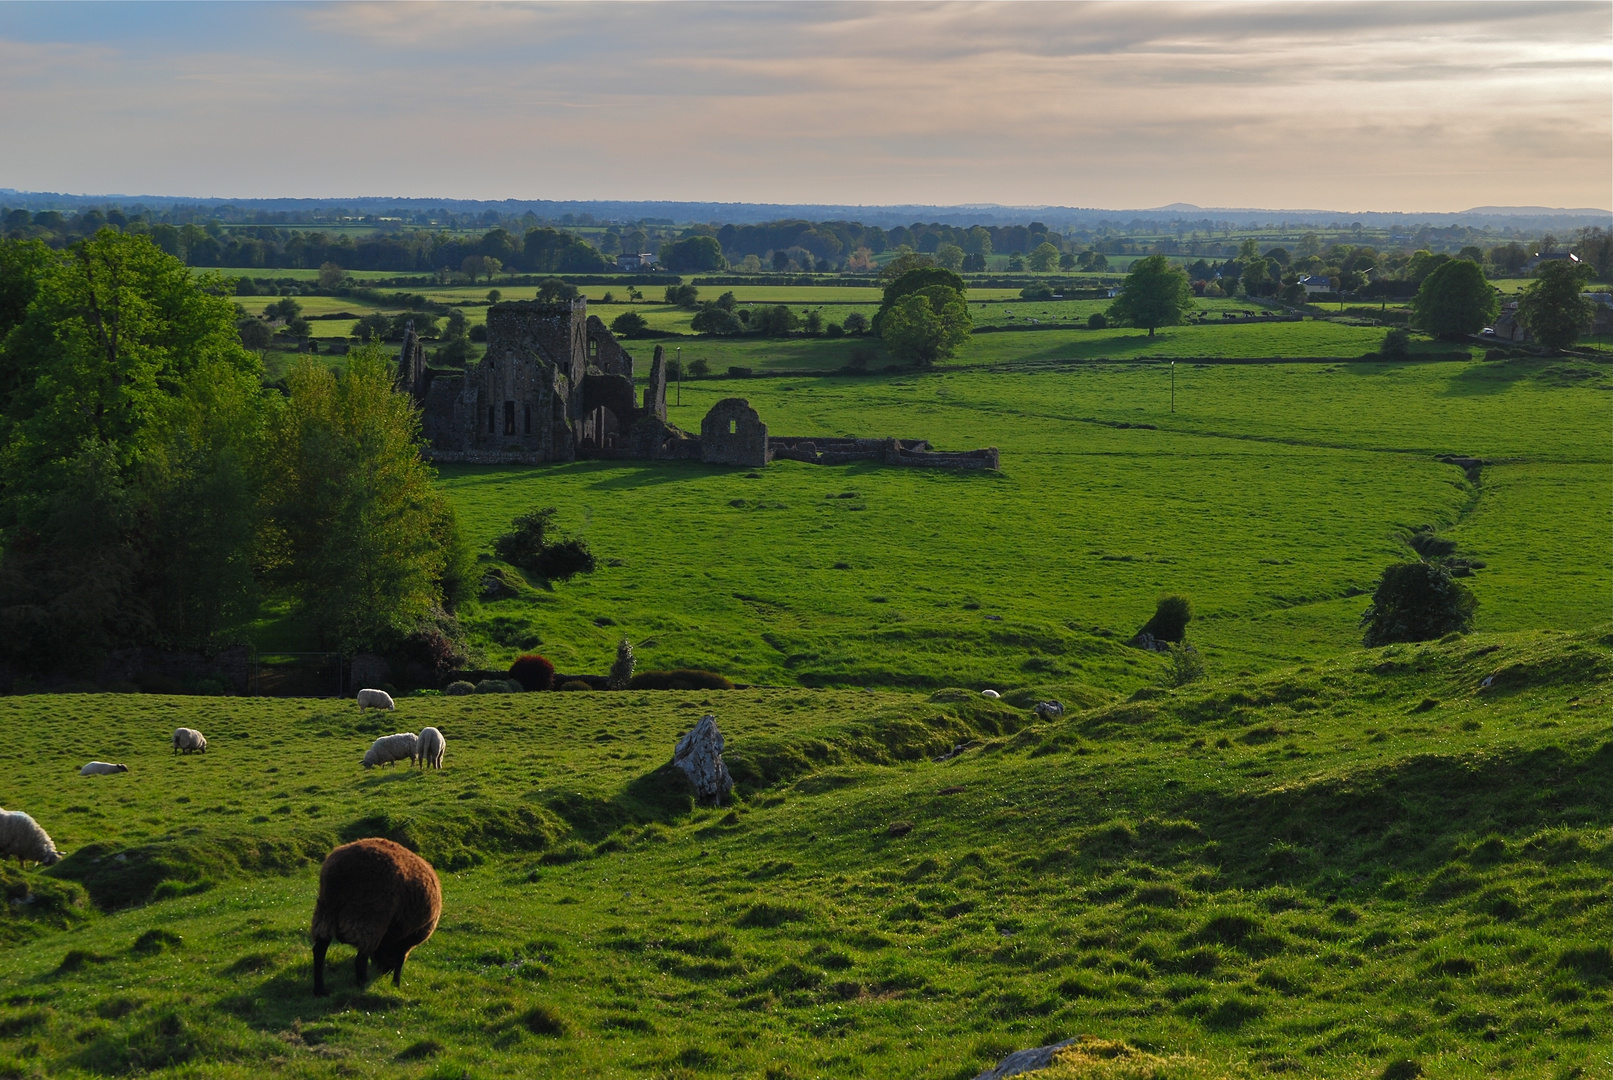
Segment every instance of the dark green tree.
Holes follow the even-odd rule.
[[[1466,260],[1448,260],[1434,267],[1424,279],[1411,305],[1419,327],[1433,336],[1456,339],[1474,334],[1493,321],[1499,309],[1496,293],[1485,277],[1481,266]]]
[[[1572,345],[1589,326],[1594,316],[1594,307],[1582,295],[1583,286],[1591,279],[1592,269],[1589,265],[1565,260],[1541,262],[1536,271],[1535,280],[1525,287],[1519,300],[1518,318],[1539,343],[1553,349],[1564,349]]]
[[[626,338],[632,338],[644,332],[648,327],[647,321],[640,313],[633,311],[628,311],[618,316],[611,324],[611,329],[614,334]]]
[[[1147,328],[1151,338],[1157,327],[1178,324],[1194,305],[1192,288],[1185,273],[1160,254],[1142,258],[1134,263],[1123,284],[1119,295],[1107,312],[1109,319]]]
[[[578,288],[557,277],[547,277],[540,281],[536,290],[536,299],[547,303],[568,302],[576,299],[581,295]]]
[[[721,270],[727,268],[727,261],[723,254],[721,245],[715,237],[698,235],[669,242],[661,247],[660,258],[663,265],[675,272],[692,272]]]

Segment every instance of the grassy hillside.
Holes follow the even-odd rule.
[[[927,437],[944,450],[999,446],[1001,474],[976,475],[776,462],[761,471],[590,461],[542,468],[443,467],[442,480],[475,544],[486,545],[518,512],[556,504],[563,527],[586,536],[602,565],[594,576],[467,608],[462,619],[492,664],[537,648],[567,671],[604,671],[622,634],[641,644],[642,665],[714,667],[748,683],[933,687],[1023,680],[1124,687],[1138,654],[1118,645],[1146,621],[1160,591],[1187,592],[1199,612],[1190,634],[1221,675],[1325,657],[1359,643],[1358,618],[1384,564],[1413,556],[1404,538],[1431,524],[1486,566],[1473,579],[1480,629],[1583,628],[1605,621],[1613,585],[1606,372],[1583,364],[1517,363],[1177,367],[1177,412],[1170,413],[1169,371],[1156,365],[1099,365],[868,379],[756,379],[687,383],[673,419],[692,430],[718,397],[747,396],[774,433]],[[1476,483],[1439,454],[1482,456]]]
[[[1590,1077],[1609,1076],[1613,841],[1613,665],[1608,630],[1487,635],[1368,651],[1172,691],[1148,688],[1154,670],[1136,671],[1126,694],[1050,723],[1035,723],[1017,694],[997,705],[964,690],[933,696],[817,690],[406,698],[392,717],[329,702],[71,695],[0,699],[5,806],[28,808],[72,856],[50,872],[6,870],[0,979],[0,1075],[535,1077],[969,1077],[1009,1049],[1079,1034],[1127,1043],[1136,1053],[1095,1041],[1061,1065],[1064,1077],[1095,1077],[1122,1060],[1143,1076]],[[386,834],[416,845],[442,873],[446,912],[436,936],[411,959],[401,991],[381,982],[358,994],[339,946],[332,998],[312,998],[306,933],[319,856],[340,838]],[[666,762],[673,740],[705,710],[718,714],[739,788],[733,807],[696,810]],[[430,723],[448,733],[445,772],[361,771],[356,762],[372,734]],[[166,735],[181,722],[209,733],[208,755],[172,758]],[[125,775],[80,779],[75,767],[92,756],[129,763]]]

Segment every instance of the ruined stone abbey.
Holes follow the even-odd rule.
[[[641,398],[635,395],[634,361],[597,316],[588,316],[584,298],[565,303],[513,302],[494,304],[487,312],[487,349],[483,359],[460,376],[427,368],[423,346],[410,329],[399,357],[398,383],[422,405],[424,431],[433,461],[497,464],[534,464],[586,458],[699,461],[758,468],[777,458],[821,464],[873,461],[891,465],[969,469],[997,469],[998,453],[994,448],[960,453],[935,452],[925,440],[842,438],[774,437],[742,397],[720,400],[703,419],[698,436],[667,421],[664,351],[657,345]]]

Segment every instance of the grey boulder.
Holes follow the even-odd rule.
[[[725,742],[712,714],[705,714],[695,727],[681,738],[675,746],[672,764],[685,773],[701,801],[720,802],[732,790],[733,782],[721,755]]]

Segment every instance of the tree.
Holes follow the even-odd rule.
[[[640,313],[633,311],[629,311],[618,316],[611,324],[611,331],[620,337],[631,338],[643,333],[648,327],[647,321]]]
[[[89,663],[103,650],[135,644],[207,649],[231,639],[255,613],[253,569],[263,399],[257,358],[241,345],[234,304],[220,295],[220,280],[196,280],[185,266],[146,238],[105,229],[57,255],[30,244],[0,244],[0,390],[0,659],[29,670],[45,671]]]
[[[273,338],[273,331],[267,323],[258,318],[248,317],[237,321],[237,329],[242,345],[249,350],[260,352],[268,347]]]
[[[1433,640],[1452,632],[1465,632],[1471,629],[1478,601],[1473,593],[1456,580],[1441,566],[1421,561],[1391,565],[1384,570],[1370,605],[1362,616],[1361,625],[1365,627],[1364,644],[1371,647],[1393,643]]]
[[[1424,279],[1411,305],[1420,328],[1431,335],[1455,339],[1474,334],[1494,320],[1499,309],[1497,297],[1479,265],[1465,260],[1447,260],[1434,268]]]
[[[782,304],[758,309],[750,323],[765,336],[782,336],[799,328],[800,322],[798,316],[788,307]]]
[[[502,270],[503,266],[500,260],[486,255],[469,255],[462,260],[461,271],[474,283],[480,275],[490,279]]]
[[[664,296],[666,303],[686,309],[695,309],[698,305],[698,288],[691,284],[667,285]]]
[[[327,261],[320,266],[317,280],[320,288],[330,290],[337,289],[345,283],[346,277],[346,271],[336,263]]]
[[[718,239],[711,236],[697,235],[664,244],[660,251],[660,261],[670,270],[678,272],[723,270],[728,266]]]
[[[935,260],[936,264],[948,270],[957,271],[963,269],[965,256],[962,248],[954,244],[947,243],[939,246],[935,253]]]
[[[1192,289],[1185,273],[1161,255],[1152,255],[1136,261],[1124,282],[1119,295],[1108,311],[1108,318],[1147,328],[1151,338],[1157,327],[1181,323],[1185,313],[1194,306]]]
[[[289,398],[270,426],[269,504],[273,525],[271,571],[292,596],[298,612],[323,646],[348,652],[391,648],[434,614],[470,576],[451,507],[433,485],[433,470],[420,458],[420,418],[412,397],[395,389],[392,359],[377,345],[353,349],[340,376],[305,357],[288,376]]]
[[[908,252],[900,255],[881,269],[879,276],[881,280],[888,282],[894,281],[914,270],[935,267],[935,262],[930,256]]]
[[[578,288],[557,277],[546,277],[539,282],[536,291],[536,299],[547,303],[568,302],[576,299],[581,295]]]
[[[730,335],[739,333],[744,329],[739,319],[729,310],[714,303],[705,306],[695,314],[691,322],[691,328],[698,333],[709,333],[719,335]]]
[[[1553,349],[1566,349],[1589,327],[1594,315],[1593,305],[1581,295],[1584,284],[1590,280],[1592,271],[1590,265],[1564,260],[1541,262],[1536,271],[1536,280],[1525,287],[1519,300],[1518,318],[1539,343]]]
[[[860,312],[855,311],[846,316],[843,322],[844,328],[848,334],[859,335],[866,333],[869,326],[869,319]]]
[[[943,284],[934,284],[901,296],[882,312],[880,334],[890,352],[899,359],[927,366],[939,358],[949,356],[969,335],[971,323],[962,291]]]
[[[1055,245],[1044,241],[1029,254],[1026,261],[1029,269],[1034,272],[1049,272],[1057,266],[1060,253]]]

